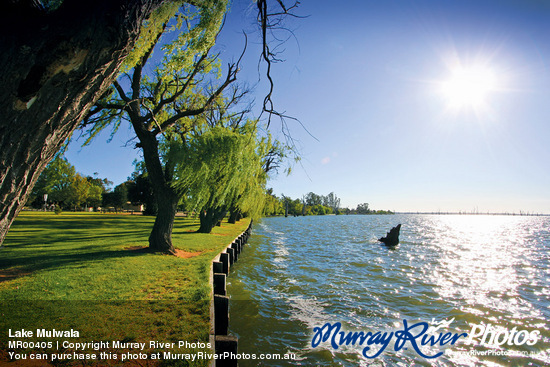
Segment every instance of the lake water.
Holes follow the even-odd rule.
[[[231,332],[239,336],[239,353],[295,353],[298,361],[240,361],[240,366],[368,366],[541,366],[550,364],[550,217],[491,216],[479,215],[412,215],[265,218],[254,224],[252,236],[228,278],[228,292],[231,297]],[[344,332],[387,333],[404,330],[404,319],[409,325],[424,322],[431,326],[447,321],[434,335],[442,333],[478,335],[467,344],[467,337],[460,337],[455,344],[420,345],[420,337],[417,342],[423,355],[432,356],[442,351],[444,355],[431,359],[425,358],[415,351],[410,341],[398,348],[395,335],[384,351],[376,358],[368,359],[361,354],[367,344],[332,347],[329,339],[313,347],[314,328],[340,322]],[[398,223],[402,224],[399,247],[391,249],[376,240]],[[371,356],[383,346],[373,342],[366,354]],[[413,330],[416,336],[422,328],[422,324]],[[482,332],[488,327],[485,341]]]

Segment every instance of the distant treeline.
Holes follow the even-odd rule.
[[[274,195],[272,189],[268,189],[266,201],[264,208],[264,216],[289,216],[322,215],[333,214],[337,215],[344,214],[395,214],[391,211],[387,210],[376,210],[370,209],[368,203],[361,203],[355,208],[341,207],[339,198],[332,192],[327,195],[320,195],[310,192],[299,199],[293,199],[284,195],[280,197]]]
[[[63,156],[59,156],[46,167],[36,184],[27,204],[35,208],[50,209],[56,208],[73,210],[114,208],[115,211],[122,210],[130,204],[136,207],[141,206],[145,215],[156,215],[158,210],[154,197],[150,181],[140,164],[126,182],[111,188],[113,182],[103,178],[81,175]],[[298,199],[294,199],[285,195],[277,196],[273,194],[273,189],[268,189],[257,195],[259,199],[254,202],[260,212],[263,204],[263,216],[291,216],[339,214],[395,214],[390,210],[371,210],[368,203],[361,203],[355,208],[341,207],[341,200],[332,192],[327,195],[320,195],[310,192]],[[178,211],[188,211],[194,209],[188,207],[183,199],[178,204]]]

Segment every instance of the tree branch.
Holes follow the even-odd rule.
[[[175,102],[179,96],[180,96],[186,91],[190,84],[193,80],[200,70],[202,64],[206,59],[208,55],[208,51],[202,55],[197,62],[191,74],[186,77],[186,81],[180,89],[176,85],[177,91],[169,97],[160,101],[157,105],[145,118],[149,118],[151,114],[154,115],[158,114],[166,105]]]
[[[268,37],[268,30],[272,31],[275,29],[281,29],[291,32],[280,26],[285,16],[289,16],[299,18],[303,18],[291,12],[299,6],[300,2],[296,1],[290,6],[286,6],[283,0],[276,0],[282,11],[269,12],[267,0],[257,0],[258,15],[258,19],[260,26],[262,41],[262,48],[261,59],[266,63],[266,74],[269,84],[269,90],[264,98],[262,112],[268,113],[268,126],[270,125],[272,115],[278,116],[282,119],[287,118],[291,118],[283,113],[276,111],[272,97],[274,89],[274,82],[271,73],[271,67],[273,63],[282,61],[276,57],[277,55],[270,47]]]
[[[237,73],[240,71],[239,66],[246,51],[247,46],[247,42],[245,42],[245,46],[236,64],[228,64],[228,72],[225,80],[209,97],[202,107],[194,109],[178,110],[175,106],[176,113],[162,123],[159,129],[152,130],[157,134],[176,123],[179,120],[185,117],[194,116],[201,114],[220,96],[227,87],[236,80]],[[188,81],[193,79],[189,78]]]
[[[127,103],[131,102],[130,101],[130,98],[127,97],[124,90],[117,80],[116,79],[113,83],[113,85],[119,94],[122,100],[123,100]]]

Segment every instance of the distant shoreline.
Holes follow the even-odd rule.
[[[540,213],[518,213],[496,212],[475,213],[469,212],[399,212],[395,212],[381,213],[372,212],[374,213],[362,214],[353,213],[347,214],[343,213],[338,215],[334,214],[314,215],[306,215],[306,217],[319,216],[337,216],[360,215],[463,215],[486,216],[510,216],[541,217],[545,217],[550,216],[550,214]],[[278,217],[284,217],[284,215],[264,215],[263,218]],[[290,215],[287,217],[302,217],[302,215]]]
[[[534,213],[509,213],[505,212],[501,213],[495,212],[484,212],[486,213],[477,212],[471,213],[473,212],[397,212],[396,210],[395,214],[405,214],[407,215],[412,214],[417,215],[415,214],[432,215],[472,215],[507,216],[550,216],[550,214]]]

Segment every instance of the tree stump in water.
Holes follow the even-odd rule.
[[[380,238],[379,241],[384,243],[385,245],[390,246],[395,246],[399,244],[399,236],[401,225],[402,224],[398,224],[398,225],[390,230],[385,237]]]

